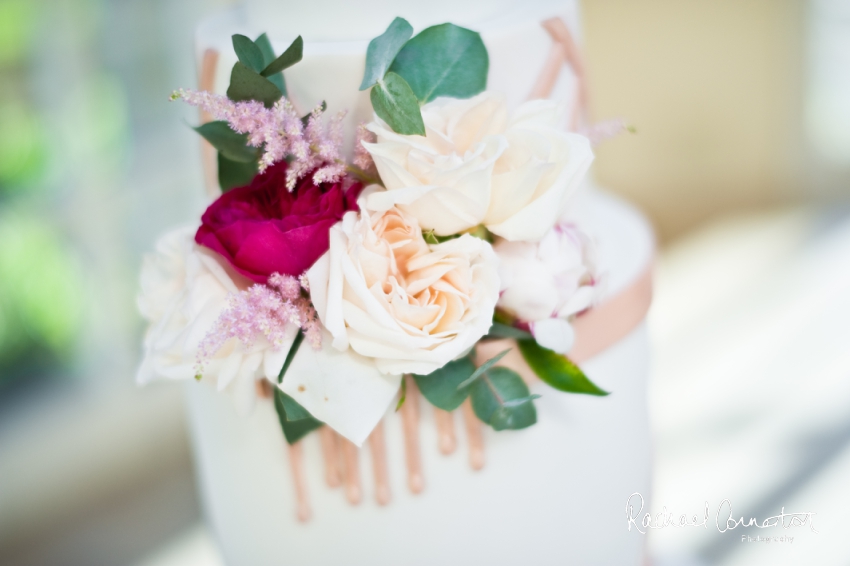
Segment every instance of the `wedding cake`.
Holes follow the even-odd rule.
[[[216,224],[221,218],[253,214],[254,200],[227,207],[242,188],[227,192],[208,209],[198,230],[177,232],[143,271],[142,312],[153,322],[139,379],[192,376],[184,385],[205,516],[229,565],[301,564],[643,564],[645,539],[626,529],[625,505],[632,492],[649,492],[651,452],[647,405],[648,345],[644,317],[650,302],[653,237],[646,221],[631,206],[581,180],[591,156],[586,138],[554,129],[600,135],[588,121],[576,2],[413,0],[310,1],[251,0],[206,20],[195,34],[201,90],[237,99],[237,68],[260,56],[255,73],[270,80],[278,70],[270,59],[300,50],[277,84],[289,106],[274,105],[278,116],[297,108],[307,132],[322,112],[348,111],[338,124],[338,153],[298,170],[297,145],[286,145],[287,162],[270,158],[274,140],[245,122],[272,110],[242,106],[195,91],[176,94],[202,109],[202,122],[216,118],[248,136],[245,148],[230,148],[212,133],[198,129],[220,151],[204,146],[211,198],[231,183],[221,172],[247,147],[263,172],[250,182],[255,191],[277,179],[299,195],[308,169],[316,186],[326,176],[347,204],[330,223],[329,251],[282,276],[260,267],[275,252],[267,249],[249,261],[230,242],[254,237]],[[400,285],[417,286],[412,267],[400,266],[420,229],[425,239],[409,261],[418,265],[439,250],[436,266],[455,253],[471,280],[448,274],[416,293],[444,293],[448,280],[467,311],[456,319],[472,337],[462,343],[442,330],[433,344],[416,335],[424,353],[402,354],[369,300]],[[514,161],[542,150],[534,183],[552,172],[576,189],[544,206],[511,205],[495,219],[494,204],[479,216],[460,199],[440,208],[454,193],[429,192],[435,185],[469,186],[481,171],[498,171],[515,146]],[[437,30],[451,41],[481,38],[444,51],[450,57],[485,49],[482,74],[464,70],[470,83],[486,78],[486,85],[466,95],[460,79],[448,99],[420,93],[419,72],[405,70],[406,48],[431,49],[422,30]],[[269,292],[296,323],[271,332],[267,319],[242,347],[241,309],[271,301]],[[353,279],[372,276],[380,250],[374,236],[390,242],[388,255],[405,281],[358,287]],[[396,71],[420,100],[411,116],[393,89]],[[462,362],[471,368],[449,391],[431,385]],[[361,182],[355,185],[334,167],[353,154]],[[416,316],[390,299],[384,305],[410,328]],[[521,392],[508,399],[499,384],[521,376]],[[545,364],[551,354],[568,369],[555,380]],[[447,318],[458,303],[434,299],[429,304]],[[180,352],[157,346],[163,335],[180,336]],[[227,308],[190,307],[220,296],[230,296]],[[450,141],[455,146],[431,160],[416,161],[418,152],[433,153]],[[487,414],[484,379],[500,405]],[[557,107],[557,129],[537,125]],[[179,292],[180,324],[158,302],[175,306]],[[325,229],[297,242],[303,248],[326,236]],[[305,151],[307,156],[326,140],[320,133]],[[190,247],[184,266],[171,261]],[[412,173],[429,181],[411,188]],[[489,243],[472,236],[480,227]],[[543,200],[539,183],[532,199]]]

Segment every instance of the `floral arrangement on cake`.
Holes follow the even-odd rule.
[[[432,26],[415,35],[408,21],[397,17],[386,31],[369,43],[361,91],[369,88],[374,118],[359,127],[352,155],[346,155],[341,114],[329,117],[324,103],[302,115],[288,98],[283,71],[302,59],[303,42],[300,36],[277,58],[265,33],[256,39],[233,35],[237,58],[226,95],[182,89],[171,95],[207,112],[215,119],[195,129],[217,149],[221,196],[208,207],[199,226],[167,233],[143,264],[139,308],[150,323],[138,378],[143,383],[155,378],[198,379],[232,391],[244,407],[252,406],[258,382],[273,384],[274,402],[286,440],[291,444],[325,423],[359,446],[391,407],[405,402],[403,375],[411,375],[425,398],[439,409],[453,411],[469,398],[476,417],[496,430],[521,429],[536,423],[535,396],[517,371],[495,365],[508,350],[476,366],[475,345],[495,338],[512,338],[528,366],[549,386],[562,392],[604,395],[567,356],[573,342],[572,318],[593,306],[601,291],[590,239],[562,217],[593,158],[588,138],[564,131],[560,105],[546,100],[527,101],[510,114],[501,94],[487,91],[488,53],[478,33],[450,24]]]

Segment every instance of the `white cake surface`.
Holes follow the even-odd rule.
[[[648,340],[643,322],[625,338],[581,365],[591,380],[612,393],[607,397],[565,394],[536,382],[538,423],[526,430],[495,432],[484,426],[485,468],[475,472],[469,465],[463,421],[458,411],[453,417],[459,445],[452,455],[440,454],[432,407],[420,397],[420,441],[425,488],[419,495],[408,490],[400,414],[390,409],[384,419],[392,500],[386,507],[376,504],[368,444],[359,456],[363,501],[350,506],[341,488],[327,488],[318,434],[302,440],[312,518],[307,524],[297,521],[295,490],[286,446],[272,402],[261,400],[251,416],[238,415],[231,399],[203,383],[185,384],[192,436],[206,516],[228,563],[235,566],[294,565],[440,565],[503,564],[636,566],[643,563],[644,536],[626,529],[625,505],[632,492],[649,492],[651,456],[647,408]],[[254,0],[206,21],[195,36],[198,57],[211,48],[219,52],[215,91],[225,93],[234,61],[229,35],[239,32],[254,37],[267,30],[278,53],[300,33],[305,39],[304,60],[284,72],[291,99],[305,111],[325,99],[331,112],[348,108],[347,130],[372,116],[367,92],[359,92],[368,40],[381,32],[396,14],[408,18],[418,33],[426,25],[448,21],[479,30],[491,56],[488,89],[503,91],[512,107],[527,98],[553,42],[539,22],[557,13],[546,2],[432,0],[428,2],[368,0],[362,2]],[[637,211],[617,198],[587,185],[574,200],[571,217],[597,241],[600,269],[606,274],[608,297],[627,287],[649,268],[655,247],[650,227]],[[575,82],[570,72],[562,72],[551,97],[572,104]],[[566,22],[578,36],[576,2],[557,5]],[[316,23],[312,15],[333,12],[337,15]]]

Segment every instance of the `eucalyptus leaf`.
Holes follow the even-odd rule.
[[[398,53],[413,33],[413,28],[404,18],[396,17],[384,33],[370,41],[367,49],[364,76],[359,90],[363,91],[374,85],[383,78]]]
[[[265,66],[264,59],[261,49],[249,38],[240,34],[235,34],[231,37],[234,50],[240,62],[256,72],[262,71]]]
[[[300,407],[295,400],[290,397],[291,403],[285,400],[286,394],[278,388],[275,388],[275,407],[282,430],[287,443],[291,445],[298,441],[309,433],[318,428],[324,425],[322,422],[309,415],[307,417],[294,420],[287,417],[287,407],[294,403]],[[307,411],[301,407],[301,411]]]
[[[519,375],[512,370],[502,367],[495,367],[488,370],[484,376],[475,382],[471,388],[470,397],[473,410],[480,420],[492,426],[494,430],[521,429],[533,425],[537,420],[536,409],[531,401],[535,397],[530,395],[528,387]]]
[[[519,340],[518,345],[521,353],[528,364],[541,380],[556,389],[566,392],[586,394],[600,396],[605,396],[610,394],[597,386],[583,373],[581,369],[566,357],[557,353],[542,347],[533,340]]]
[[[230,84],[226,94],[232,101],[255,100],[262,102],[269,109],[282,95],[281,90],[270,81],[256,72],[252,70],[241,62],[237,62],[234,66],[231,73]]]
[[[486,361],[480,366],[466,379],[460,383],[457,387],[458,390],[468,387],[471,384],[505,356],[511,349],[509,348]]]
[[[503,404],[504,407],[511,408],[519,406],[523,404],[528,403],[541,397],[541,395],[537,394],[533,394],[528,396],[517,399],[506,401]]]
[[[248,138],[247,134],[240,134],[231,129],[226,121],[212,121],[193,128],[197,132],[229,160],[244,163],[256,162],[260,156],[259,148],[252,147],[247,144]]]
[[[223,192],[249,184],[258,171],[257,162],[248,163],[230,160],[219,151],[217,160],[218,166],[218,178],[220,187]]]
[[[282,54],[269,64],[261,71],[261,75],[265,77],[278,73],[301,61],[303,54],[303,38],[299,35]]]
[[[370,94],[370,98],[373,108],[378,116],[384,120],[395,132],[404,135],[425,135],[425,129],[417,99],[407,82],[396,73],[388,72],[386,76],[373,87]]]
[[[465,357],[448,363],[441,368],[427,375],[413,375],[419,389],[425,398],[433,405],[443,410],[450,411],[457,409],[467,397],[469,393],[468,388],[459,388],[459,384],[466,380],[476,369],[471,359]]]
[[[439,96],[448,96],[458,98],[469,98],[481,92],[486,88],[489,60],[486,48],[479,34],[470,30],[447,23],[427,28],[408,41],[397,55],[389,70],[400,75],[407,81],[420,102],[428,102]]]
[[[512,326],[498,322],[494,322],[488,332],[487,337],[494,338],[511,338],[520,340],[527,339],[532,339],[532,335],[528,332]]]
[[[260,49],[263,55],[263,68],[264,68],[273,62],[275,58],[273,47],[266,33],[263,33],[254,40],[254,42]],[[287,96],[287,91],[284,78],[282,72],[267,76],[268,80],[277,86],[284,96]]]
[[[536,423],[536,409],[532,403],[527,403],[519,407],[515,408],[503,407],[494,412],[489,422],[495,431],[506,430],[516,430],[529,427]]]

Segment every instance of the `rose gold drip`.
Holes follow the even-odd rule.
[[[401,408],[406,460],[408,472],[408,485],[411,493],[421,493],[424,488],[419,440],[419,393],[414,380],[409,376],[404,376],[406,383],[406,399]]]
[[[577,96],[571,125],[572,129],[577,129],[580,124],[588,119],[588,99],[586,74],[583,56],[568,27],[561,18],[556,17],[544,21],[542,25],[554,41],[563,47],[563,55],[575,75],[577,83]]]
[[[220,192],[217,180],[217,159],[216,152],[212,145],[202,138],[202,157],[207,194],[214,199],[219,196]],[[203,55],[198,82],[199,89],[212,92],[214,90],[216,70],[219,58],[219,53],[213,49],[207,49]],[[212,117],[208,112],[200,111],[200,123],[205,123],[210,121]]]
[[[347,500],[353,505],[359,504],[362,498],[362,491],[360,479],[358,448],[348,440],[343,438],[341,439],[343,460],[345,472],[345,492]]]
[[[266,399],[271,399],[273,396],[273,386],[268,380],[264,379],[258,379],[256,383],[257,394],[259,398]]]
[[[448,455],[455,451],[457,444],[454,427],[454,419],[452,413],[450,412],[435,408],[434,413],[438,436],[438,446],[441,453]]]
[[[369,437],[370,452],[371,452],[375,485],[375,496],[376,500],[379,505],[384,505],[388,504],[391,498],[385,440],[383,426],[383,422],[379,422]]]
[[[563,46],[558,42],[553,42],[546,60],[528,97],[529,100],[549,98],[560,73],[561,68],[565,61],[565,55]]]
[[[338,445],[339,441],[336,433],[329,426],[324,426],[319,429],[319,433],[325,468],[325,477],[327,485],[332,488],[341,486],[343,472],[341,468]]]
[[[469,448],[469,461],[470,465],[473,470],[479,470],[483,468],[485,463],[485,458],[483,442],[483,435],[481,423],[475,414],[472,408],[471,402],[468,398],[462,405],[462,412],[464,419],[467,433]]]
[[[302,446],[302,442],[297,442],[289,446],[289,456],[293,477],[296,495],[296,513],[297,519],[301,522],[305,522],[309,520],[311,516],[311,512],[306,484],[306,477],[304,469],[304,462]]]

